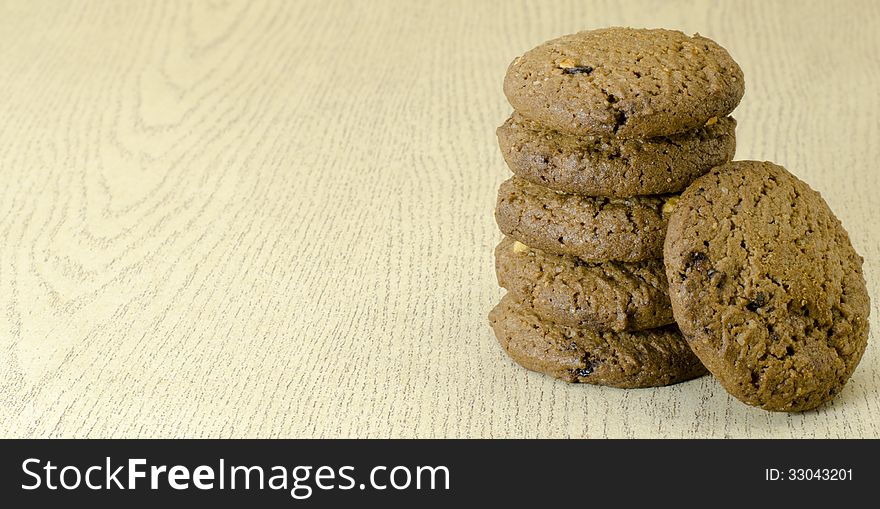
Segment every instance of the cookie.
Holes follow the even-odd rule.
[[[578,382],[622,388],[636,388],[669,385],[704,375],[706,371],[674,325],[637,332],[596,332],[589,329],[567,327],[542,321],[508,293],[489,314],[489,320],[498,341],[512,359],[525,368],[550,375],[568,382]]]
[[[549,130],[517,113],[513,114],[496,132],[502,154],[510,169],[519,177],[558,191],[595,196],[629,197],[643,195],[678,193],[697,177],[734,158],[736,144],[735,132],[736,122],[732,117],[724,117],[695,130],[673,136],[644,139],[628,139],[576,136]]]
[[[496,222],[503,233],[525,244],[551,253],[573,255],[588,261],[619,261],[634,262],[661,257],[667,221],[662,209],[669,196],[654,196],[627,198],[603,198],[560,193],[515,177],[502,183],[499,189],[495,213]]]
[[[518,57],[509,66],[504,81],[504,93],[515,110],[550,129],[577,135],[614,136],[625,138],[647,138],[684,132],[698,128],[714,117],[720,119],[732,112],[744,94],[743,72],[726,50],[710,39],[697,35],[690,37],[679,31],[614,27],[576,33],[548,41]]]
[[[869,298],[862,272],[862,258],[855,252],[846,231],[819,194],[780,166],[768,162],[738,161],[721,166],[695,181],[683,194],[672,212],[665,247],[665,263],[675,318],[696,354],[729,392],[745,403],[773,411],[799,411],[814,408],[838,393],[854,371],[866,347],[868,335]]]
[[[668,296],[668,288],[662,260],[657,259],[631,263],[619,262],[586,262],[572,256],[546,253],[505,237],[495,249],[496,273],[500,285],[529,307],[540,319],[564,325],[603,331],[643,330],[673,323],[671,306]]]

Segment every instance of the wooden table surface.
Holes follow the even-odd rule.
[[[218,2],[6,1],[0,5],[0,431],[6,437],[880,437],[878,398],[878,162],[880,158],[880,2],[616,2],[391,2]],[[536,44],[561,34],[608,25],[661,26],[709,35],[728,49],[746,73],[746,95],[738,110],[738,159],[769,159],[784,165],[821,192],[843,222],[864,259],[866,278],[873,298],[871,343],[852,380],[833,402],[803,415],[775,414],[748,407],[727,395],[711,376],[667,388],[628,391],[566,384],[516,367],[495,342],[485,316],[502,294],[494,279],[492,251],[500,236],[493,220],[495,189],[509,175],[496,146],[494,130],[511,111],[500,88],[508,61]]]

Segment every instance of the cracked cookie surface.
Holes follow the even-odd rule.
[[[495,249],[496,274],[500,285],[508,290],[543,320],[574,327],[584,327],[601,331],[643,330],[673,323],[671,304],[668,297],[668,288],[662,260],[657,259],[631,263],[619,262],[587,262],[572,256],[546,253],[505,237]]]
[[[576,33],[548,41],[518,57],[509,65],[504,82],[504,91],[513,109],[551,129],[578,135],[615,136],[626,138],[644,138],[679,133],[700,127],[713,117],[724,118],[737,106],[744,93],[743,72],[725,49],[710,39],[696,35],[691,37],[674,30],[613,27]]]
[[[846,231],[819,194],[780,166],[768,162],[736,161],[715,169],[697,180],[684,192],[672,212],[664,251],[666,269],[675,318],[696,354],[731,394],[748,404],[776,411],[799,411],[813,408],[835,396],[850,378],[866,347],[868,335],[869,298],[862,273],[862,259],[854,250]]]
[[[622,139],[570,135],[547,129],[515,112],[496,131],[502,155],[510,169],[519,177],[555,190],[583,195],[627,197],[681,192],[691,181],[715,167],[731,160],[734,156],[736,144],[735,133],[736,121],[731,117],[724,117],[698,129],[677,135],[644,139]]]
[[[507,294],[489,314],[489,320],[498,341],[510,357],[517,363],[530,370],[543,373],[565,381],[625,388],[653,387],[674,384],[706,374],[706,370],[691,350],[674,325],[637,332],[596,332],[588,329],[567,327],[543,321],[516,300],[512,294]]]
[[[514,176],[499,186],[495,215],[497,224],[503,233],[525,244],[550,253],[573,255],[588,261],[620,261],[632,262],[661,258],[667,222],[664,206],[671,196],[665,195],[625,198],[592,197],[555,192]]]

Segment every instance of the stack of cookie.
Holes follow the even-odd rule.
[[[508,69],[503,88],[515,112],[496,132],[504,158],[515,175],[500,186],[496,211],[497,225],[506,236],[496,248],[496,271],[500,285],[509,292],[488,316],[497,338],[510,356],[522,366],[566,380],[628,388],[667,385],[699,376],[707,372],[674,325],[662,255],[668,217],[679,193],[693,180],[734,157],[736,121],[729,116],[745,92],[742,71],[725,50],[711,40],[674,31],[612,28],[577,33],[550,41],[517,58]]]

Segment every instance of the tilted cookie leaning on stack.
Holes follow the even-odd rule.
[[[870,300],[862,270],[863,258],[854,250],[848,234],[820,194],[782,167],[769,162],[735,161],[713,169],[686,189],[671,216],[664,249],[666,270],[674,314],[694,352],[729,393],[749,405],[775,411],[800,411],[815,408],[840,392],[854,371],[866,349],[869,333]]]
[[[513,360],[525,367],[565,380],[626,388],[665,385],[687,380],[707,373],[674,324],[662,257],[668,217],[678,194],[693,180],[734,157],[736,121],[729,116],[745,92],[742,71],[726,51],[709,39],[668,30],[609,28],[577,33],[546,42],[511,62],[504,81],[504,92],[516,112],[496,131],[503,156],[515,176],[500,185],[495,218],[505,237],[495,250],[498,282],[509,292],[488,316],[497,339]]]

